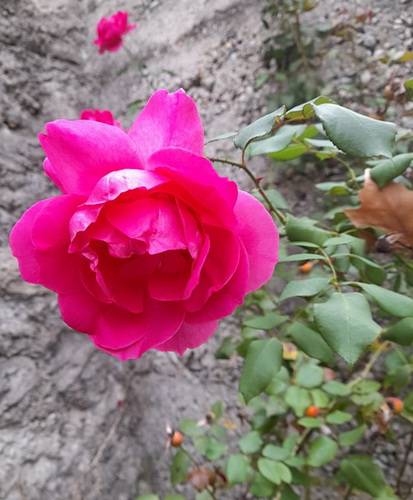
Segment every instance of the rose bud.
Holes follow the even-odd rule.
[[[123,36],[136,28],[137,24],[128,25],[128,13],[120,11],[119,12],[107,18],[102,18],[97,27],[97,32],[98,36],[94,41],[95,45],[99,46],[99,53],[101,54],[107,51],[115,52],[121,48],[123,43]]]
[[[120,122],[116,121],[113,116],[113,115],[109,110],[105,110],[101,111],[97,109],[86,109],[80,112],[80,120],[90,120],[115,126],[121,128]]]

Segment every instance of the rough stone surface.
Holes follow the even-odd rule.
[[[40,199],[57,194],[57,190],[43,173],[41,166],[44,155],[36,138],[46,122],[59,118],[75,119],[83,107],[109,108],[127,127],[154,87],[165,87],[172,90],[182,86],[196,99],[208,137],[235,130],[266,111],[265,91],[256,92],[256,75],[263,70],[261,60],[261,22],[256,0],[1,0],[0,7],[0,288],[0,498],[7,500],[53,500],[57,499],[128,500],[148,490],[165,491],[169,485],[164,431],[166,423],[175,424],[180,418],[201,416],[216,399],[225,399],[230,409],[235,408],[238,368],[235,361],[214,361],[213,354],[221,338],[236,330],[237,318],[223,321],[217,334],[208,344],[180,358],[172,354],[148,353],[138,362],[122,362],[94,348],[85,336],[70,331],[61,321],[54,295],[43,289],[23,282],[8,247],[8,234],[13,224],[28,207]],[[140,27],[126,38],[130,51],[148,67],[140,72],[125,52],[100,56],[92,44],[98,19],[120,9],[127,10]],[[363,36],[364,44],[372,36],[376,41],[386,39],[401,11],[401,2],[383,1],[369,3],[380,15]],[[308,198],[311,176],[287,172],[280,177],[288,200],[305,212],[314,201]],[[207,145],[207,154],[229,154],[231,149],[227,142]],[[404,44],[412,41],[411,24],[395,24]],[[239,172],[233,172],[232,176],[250,188]],[[254,169],[265,168],[264,160],[257,158]],[[334,11],[332,1],[326,1],[326,12]],[[353,1],[349,4],[365,7],[366,2]],[[389,36],[394,48],[400,43]]]

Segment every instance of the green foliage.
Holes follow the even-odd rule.
[[[380,156],[391,157],[396,135],[396,126],[392,123],[375,120],[335,104],[326,103],[322,105],[313,105],[316,114],[322,123],[328,137],[338,148],[347,154],[362,157],[369,157]]]
[[[350,485],[357,489],[365,492],[371,494],[374,498],[378,498],[381,494],[385,486],[385,481],[381,469],[367,456],[350,455],[340,463],[340,471],[343,476]]]
[[[321,183],[317,186],[327,199],[328,212],[320,208],[316,215],[296,216],[277,189],[263,189],[257,179],[255,194],[277,221],[281,236],[280,261],[275,270],[277,294],[269,286],[252,293],[240,309],[242,316],[240,333],[224,339],[215,354],[222,363],[233,363],[236,356],[244,358],[239,385],[239,405],[230,411],[217,401],[201,419],[183,419],[179,427],[190,446],[176,450],[171,468],[172,484],[191,482],[191,475],[202,473],[209,483],[196,493],[196,500],[218,499],[220,490],[234,489],[234,498],[240,497],[240,490],[255,498],[290,500],[310,498],[312,484],[341,488],[348,492],[364,492],[377,499],[397,499],[400,492],[387,485],[380,468],[374,461],[376,443],[392,437],[392,424],[399,419],[413,423],[413,392],[406,395],[401,413],[394,410],[391,398],[408,388],[413,370],[413,277],[410,248],[401,244],[395,253],[392,241],[398,236],[380,227],[356,228],[346,214],[357,206],[365,178],[361,169],[371,167],[371,177],[381,189],[405,174],[412,161],[412,153],[393,154],[396,132],[395,125],[357,114],[321,96],[289,109],[286,105],[243,128],[235,137],[235,146],[242,150],[240,165],[255,180],[247,164],[248,157],[265,154],[284,161],[299,155],[344,166],[345,179]],[[382,234],[390,243],[388,253],[378,254],[370,242]],[[334,483],[314,469],[328,465],[335,473]],[[384,374],[371,381],[376,361],[384,359]],[[369,440],[371,456],[357,455],[358,449]],[[290,0],[293,11],[298,0]]]
[[[240,391],[247,403],[254,397],[261,393],[267,387],[271,380],[281,367],[282,359],[282,347],[279,341],[275,338],[266,340],[259,340],[252,342],[249,347],[239,385]]]
[[[314,314],[315,320],[321,334],[328,345],[338,354],[350,364],[354,364],[366,349],[377,337],[381,330],[379,325],[372,319],[369,306],[367,301],[363,295],[359,293],[336,293],[331,294],[333,295],[325,302],[314,304]]]

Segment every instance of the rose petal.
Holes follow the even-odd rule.
[[[121,311],[115,307],[106,307],[101,310],[94,334],[91,338],[98,347],[119,357],[123,360],[130,359],[138,359],[145,352],[170,339],[176,332],[182,324],[184,316],[183,306],[176,303],[164,302],[149,300],[146,305],[142,314],[132,314]]]
[[[185,318],[186,322],[193,324],[201,322],[207,322],[225,317],[231,314],[238,307],[243,304],[249,273],[249,269],[248,256],[244,247],[240,244],[240,257],[238,267],[229,282],[220,290],[211,294],[207,300],[198,311],[189,310]]]
[[[198,155],[203,155],[203,127],[195,103],[182,89],[170,94],[165,90],[158,90],[152,95],[147,104],[135,121],[129,131],[129,135],[136,144],[141,163],[145,165],[150,156],[158,150],[169,147],[177,147],[189,150]]]
[[[186,303],[186,311],[198,311],[212,294],[222,289],[230,280],[238,269],[241,253],[241,246],[239,238],[227,230],[214,227],[204,228],[207,232],[211,243],[208,255],[202,267],[198,285],[194,290],[191,296]]]
[[[238,227],[236,231],[243,242],[248,255],[250,272],[247,287],[247,293],[259,288],[271,278],[273,274],[275,265],[278,260],[279,235],[275,224],[270,215],[261,203],[249,194],[240,190],[234,210],[239,222]]]
[[[79,205],[84,201],[84,197],[73,195],[66,195],[47,199],[42,205],[35,219],[32,224],[32,241],[34,246],[39,249],[44,249],[63,245],[68,246],[70,242],[69,222],[74,213]]]
[[[213,167],[211,162],[205,158],[193,154],[187,151],[175,148],[169,148],[157,152],[150,157],[149,168],[175,181],[177,185],[184,189],[191,195],[191,200],[186,203],[200,214],[204,222],[215,224],[219,223],[229,228],[236,223],[233,212],[233,208],[236,202],[238,189],[235,183],[226,178],[220,177]],[[202,207],[201,212],[196,207]],[[179,198],[179,189],[176,194]]]
[[[58,301],[63,321],[70,327],[75,330],[82,333],[90,334],[94,331],[97,320],[102,304],[84,289],[74,294],[63,294],[59,295]]]
[[[120,171],[110,173],[102,178],[97,184],[87,200],[75,213],[70,222],[70,231],[72,242],[70,251],[76,251],[82,246],[82,242],[76,241],[79,236],[83,242],[84,238],[80,233],[84,232],[92,223],[96,222],[105,203],[115,200],[120,196],[129,192],[133,200],[140,197],[139,192],[135,192],[135,190],[141,191],[143,196],[147,190],[154,189],[170,181],[167,178],[156,173],[139,170],[131,170],[125,169]]]
[[[157,350],[162,351],[171,351],[178,352],[181,356],[187,348],[193,349],[207,341],[217,328],[219,322],[215,321],[211,321],[206,323],[191,324],[184,322],[176,334],[168,341],[156,347]]]
[[[10,243],[13,254],[18,260],[21,274],[24,279],[29,282],[42,285],[56,292],[68,293],[77,290],[80,285],[80,277],[78,271],[78,257],[67,255],[67,248],[69,240],[68,235],[68,224],[71,214],[82,198],[75,196],[61,196],[40,201],[27,210],[14,227],[10,235]]]
[[[65,193],[88,195],[103,176],[110,172],[125,169],[141,169],[135,150],[135,146],[125,131],[113,126],[93,121],[85,120],[68,121],[64,120],[58,120],[46,125],[47,134],[39,134],[39,140],[50,162],[46,164],[46,172]]]
[[[170,250],[178,250],[186,248],[186,239],[184,235],[180,217],[173,199],[169,200],[154,198],[145,198],[131,203],[121,203],[111,206],[106,215],[107,219],[113,226],[131,239],[137,239],[146,243],[147,247],[147,252],[152,255]]]

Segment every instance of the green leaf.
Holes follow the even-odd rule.
[[[260,394],[267,387],[271,380],[281,367],[282,361],[282,345],[276,338],[253,341],[249,347],[243,370],[240,378],[239,389],[244,398],[247,403],[254,397]]]
[[[300,280],[295,280],[288,283],[284,289],[280,297],[280,301],[293,297],[310,297],[316,295],[322,291],[328,284],[330,280],[327,278],[310,278],[312,279]]]
[[[303,133],[306,128],[306,124],[302,124],[298,125],[284,125],[272,136],[266,139],[265,139],[251,143],[247,150],[250,157],[262,154],[266,154],[283,150],[289,145],[294,137],[299,137]]]
[[[240,149],[244,149],[251,141],[255,139],[262,138],[269,134],[277,124],[277,118],[282,118],[286,110],[284,105],[275,111],[260,118],[249,125],[241,129],[236,136],[234,140],[234,145]]]
[[[311,396],[313,404],[319,408],[326,408],[328,405],[330,401],[329,397],[327,395],[323,390],[319,389],[315,389],[311,391]]]
[[[296,262],[300,261],[317,260],[326,260],[324,256],[316,254],[306,253],[303,253],[299,254],[294,254],[283,257],[280,258],[280,262]]]
[[[276,415],[282,415],[286,413],[287,413],[287,408],[284,400],[280,397],[270,396],[268,399],[266,406],[266,411],[267,417],[273,416]]]
[[[338,152],[340,152],[338,148],[330,141],[325,139],[319,140],[321,139],[307,139],[304,141],[314,147],[323,149],[327,151]]]
[[[367,429],[367,426],[364,424],[350,431],[346,432],[340,433],[338,439],[340,446],[352,446],[359,442]]]
[[[367,456],[351,455],[340,462],[340,471],[348,483],[350,485],[375,497],[379,496],[385,486],[385,481],[381,469],[374,463],[370,457]]]
[[[340,382],[338,382],[333,380],[325,383],[322,387],[323,390],[330,394],[334,396],[338,396],[343,397],[347,396],[351,393],[351,389],[346,385]]]
[[[206,427],[198,425],[198,421],[193,419],[184,419],[182,420],[181,420],[179,425],[180,429],[183,433],[184,434],[191,437],[195,437],[203,435],[206,431]]]
[[[299,419],[297,423],[302,426],[308,428],[319,428],[323,426],[323,422],[321,419],[309,417],[303,417]]]
[[[344,234],[342,235],[333,237],[324,242],[323,247],[333,246],[337,245],[350,244],[354,243],[354,241],[358,239],[350,235]]]
[[[386,271],[380,266],[374,262],[361,256],[353,254],[349,254],[351,262],[357,269],[361,270],[365,270],[367,278],[375,284],[381,285],[386,278]],[[338,257],[342,255],[338,254],[333,257]]]
[[[380,188],[384,187],[385,184],[391,181],[395,178],[403,174],[407,169],[410,165],[413,159],[413,153],[408,153],[404,154],[400,154],[391,158],[379,161],[371,170],[370,173],[373,180],[377,183]]]
[[[326,421],[328,424],[339,425],[348,422],[353,418],[351,414],[347,412],[339,411],[341,410],[336,410],[326,416]]]
[[[322,368],[316,365],[307,363],[309,364],[302,364],[298,369],[296,375],[296,384],[302,387],[307,388],[313,388],[317,387],[321,385],[323,381],[324,372]]]
[[[263,316],[251,316],[244,319],[243,324],[245,326],[257,329],[267,330],[275,327],[283,323],[289,319],[289,317],[280,315],[272,312],[273,313],[268,313]]]
[[[405,410],[408,414],[413,416],[413,391],[411,391],[406,397],[404,401],[404,412]]]
[[[221,401],[217,401],[212,405],[211,410],[215,417],[215,420],[219,420],[224,414],[225,408],[225,404]]]
[[[166,500],[184,500],[186,499],[182,496],[178,494],[169,494],[163,499]]]
[[[364,296],[359,293],[337,293],[331,294],[331,296],[325,303],[318,303],[314,305],[314,317],[319,330],[324,339],[330,347],[346,361],[351,365],[353,365],[369,345],[374,341],[381,331],[381,327],[373,321],[368,303]]]
[[[304,413],[307,407],[311,405],[311,400],[309,391],[300,387],[294,386],[290,386],[287,390],[285,396],[285,400],[288,406],[292,408],[294,412],[297,416],[302,416]]]
[[[382,156],[391,157],[396,135],[396,127],[393,123],[376,120],[354,112],[350,110],[337,105],[328,103],[320,105],[313,105],[313,109],[320,120],[329,139],[340,149],[344,152],[351,155],[362,157]]]
[[[396,368],[392,370],[386,375],[384,383],[385,387],[390,387],[388,386],[392,386],[396,393],[402,391],[408,385],[411,380],[411,369],[409,365],[405,365]]]
[[[231,455],[226,465],[226,477],[229,485],[232,485],[245,482],[248,476],[249,462],[248,456],[240,455]]]
[[[283,487],[281,494],[281,500],[300,500],[299,496],[298,496],[290,486],[287,485]]]
[[[330,103],[334,102],[328,98],[323,96],[319,96],[319,97],[296,106],[288,111],[285,116],[286,119],[294,119],[302,117],[303,119],[307,119],[314,116],[313,104],[320,105],[324,103]]]
[[[213,438],[208,436],[201,436],[194,439],[194,447],[200,454],[204,456],[209,460],[215,460],[221,457],[226,453],[227,449],[227,445],[219,442]]]
[[[187,453],[180,449],[175,455],[172,461],[171,468],[170,466],[171,481],[174,485],[186,481],[189,473],[189,469],[191,465],[191,460]]]
[[[291,335],[294,342],[304,353],[329,365],[334,363],[334,353],[318,332],[316,332],[305,325],[296,321],[290,325],[288,330]]]
[[[250,454],[257,453],[261,448],[262,444],[262,440],[259,431],[251,431],[243,436],[239,441],[239,446],[242,452],[246,454]]]
[[[221,441],[225,441],[227,438],[227,429],[221,425],[215,424],[216,425],[212,425],[210,432],[211,432],[211,435]]]
[[[376,285],[363,283],[350,283],[361,288],[370,295],[380,308],[386,312],[395,316],[402,317],[413,317],[413,300],[406,296],[386,289]]]
[[[236,345],[234,339],[231,337],[227,337],[222,340],[221,344],[217,350],[215,352],[215,358],[218,359],[229,359],[236,349]]]
[[[159,497],[157,495],[151,494],[143,494],[141,495],[134,500],[159,500]]]
[[[409,79],[404,82],[404,86],[406,91],[405,96],[406,94],[406,100],[409,101],[413,101],[413,79]]]
[[[271,460],[279,461],[283,460],[289,456],[290,454],[289,450],[286,450],[285,448],[271,444],[269,444],[264,447],[262,451],[262,455],[266,458],[273,459]]]
[[[269,157],[275,160],[284,161],[295,159],[305,153],[308,150],[304,144],[294,144],[280,151],[269,153]]]
[[[214,500],[214,499],[211,493],[208,489],[205,489],[200,492],[197,492],[195,496],[195,500]]]
[[[274,490],[273,483],[269,481],[264,477],[260,473],[256,472],[253,477],[249,491],[254,497],[262,498],[266,498],[270,497]]]
[[[273,483],[279,485],[283,482],[286,483],[290,483],[292,479],[291,471],[286,465],[281,462],[274,461],[270,459],[264,458],[258,459],[258,469],[261,474],[268,480]]]
[[[314,467],[319,467],[324,465],[330,462],[335,456],[338,450],[338,446],[336,442],[329,438],[325,436],[320,436],[310,443],[310,447],[308,459],[307,464]]]
[[[386,329],[382,335],[383,340],[391,340],[391,341],[406,347],[413,346],[413,318],[404,318],[394,324],[390,326]]]
[[[291,215],[288,215],[285,227],[286,234],[291,242],[298,241],[307,241],[321,246],[331,237],[331,233],[315,226],[315,222],[305,218],[297,218]]]

